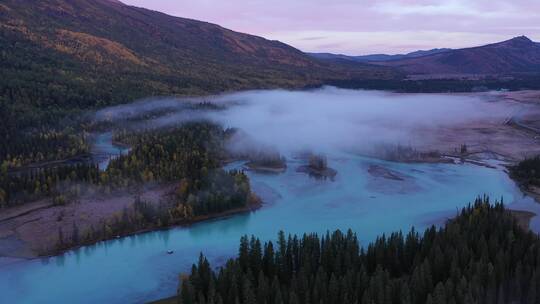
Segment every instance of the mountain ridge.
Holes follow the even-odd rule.
[[[318,86],[346,79],[403,79],[402,75],[393,68],[362,64],[347,65],[324,62],[310,57],[299,50],[281,42],[233,31],[211,23],[173,16],[108,0],[3,0],[0,5],[0,107],[0,135],[4,138],[17,137],[26,139],[21,145],[32,145],[35,135],[68,128],[83,114],[98,108],[156,96],[203,96],[231,91],[278,88],[295,89]]]
[[[23,69],[4,71],[14,77],[21,77],[20,70],[31,71],[37,73],[55,71],[59,74],[74,74],[75,78],[85,79],[86,83],[94,83],[108,77],[110,90],[115,90],[125,85],[136,86],[141,94],[133,94],[134,98],[156,95],[198,95],[233,90],[282,87],[289,88],[321,85],[328,79],[342,79],[351,77],[370,78],[394,77],[395,73],[389,68],[371,65],[337,66],[311,58],[296,48],[278,41],[233,31],[212,23],[167,15],[163,13],[127,5],[115,0],[42,0],[37,2],[30,0],[5,0],[0,6],[0,35],[5,43],[1,48],[11,60],[24,62]],[[31,57],[39,58],[47,55],[38,62],[29,62]]]
[[[523,73],[540,73],[540,44],[534,42],[526,36],[519,36],[511,39],[486,45],[452,50],[446,52],[419,57],[386,62],[373,62],[376,64],[397,68],[409,74],[500,74]]]
[[[412,58],[424,56],[444,52],[452,50],[448,48],[436,48],[428,50],[419,50],[403,54],[392,54],[394,55],[379,53],[381,54],[355,55],[350,55],[327,53],[306,53],[315,58],[326,60],[341,59],[359,62],[371,62],[384,61],[397,60],[407,58]]]
[[[328,53],[308,53],[313,57],[325,61],[333,62],[337,61],[362,62],[395,68],[407,74],[435,74],[439,75],[450,74],[485,74],[489,75],[498,74],[527,73],[540,73],[540,43],[533,41],[525,36],[519,36],[504,41],[477,46],[458,49],[451,49],[441,48],[424,51],[422,50],[404,54],[389,55],[383,54],[377,54],[358,56],[352,56]]]

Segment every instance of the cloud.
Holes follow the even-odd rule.
[[[162,11],[176,16],[185,17],[216,23],[228,28],[286,42],[304,51],[345,53],[354,55],[372,53],[401,53],[415,50],[401,47],[408,45],[422,45],[429,49],[439,47],[465,47],[487,42],[491,43],[525,34],[534,40],[540,40],[538,13],[540,9],[540,1],[536,0],[389,0],[276,0],[271,2],[260,0],[232,0],[228,1],[214,0],[189,1],[185,0],[123,0],[127,3]],[[433,39],[426,32],[440,33],[440,37],[453,39]],[[364,40],[366,33],[372,33],[383,36]],[[455,33],[467,33],[462,35],[467,40],[457,41]],[[342,33],[363,33],[350,36]],[[385,43],[373,43],[373,41],[384,41]],[[487,36],[495,40],[486,41]],[[416,40],[411,44],[410,39]]]
[[[434,31],[378,31],[374,32],[352,31],[289,31],[266,34],[271,39],[279,39],[284,42],[291,44],[305,51],[312,52],[316,52],[323,50],[337,51],[340,53],[351,55],[359,55],[376,53],[383,49],[388,53],[398,53],[414,51],[420,49],[430,49],[434,46],[439,47],[456,48],[476,46],[504,40],[512,38],[502,34]],[[310,40],[305,37],[320,37],[322,39]],[[363,45],[360,51],[358,47],[358,42]]]
[[[383,92],[349,90],[327,87],[310,91],[287,91],[281,90],[242,92],[217,98],[216,102],[242,101],[239,105],[230,107],[226,110],[212,113],[212,119],[226,126],[238,128],[265,146],[271,146],[286,154],[300,151],[305,149],[324,152],[336,149],[347,151],[366,151],[379,144],[401,144],[406,145],[424,142],[430,138],[416,136],[418,129],[428,129],[434,131],[438,128],[451,126],[474,120],[491,119],[495,117],[507,117],[511,111],[505,104],[487,102],[479,97],[453,96],[438,94],[398,94]]]
[[[312,41],[317,40],[321,40],[331,38],[327,36],[318,36],[316,37],[311,37],[299,38],[299,40]]]
[[[510,16],[513,12],[508,10],[508,6],[506,9],[489,10],[485,8],[482,9],[475,6],[474,1],[460,1],[454,0],[452,1],[434,1],[427,3],[414,4],[409,1],[393,1],[379,2],[373,6],[373,9],[380,12],[391,15],[425,15],[438,16],[442,15],[459,16],[481,18],[498,18]]]

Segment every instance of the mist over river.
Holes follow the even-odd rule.
[[[475,119],[503,117],[514,109],[474,97],[443,95],[405,95],[326,88],[319,90],[301,92],[271,91],[246,92],[209,98],[212,102],[230,105],[224,110],[199,114],[200,118],[211,119],[224,125],[240,129],[249,139],[239,138],[230,149],[245,149],[254,145],[276,149],[287,158],[287,170],[280,174],[266,174],[247,171],[253,189],[264,201],[263,207],[257,211],[172,229],[141,234],[104,242],[74,250],[57,257],[28,260],[0,259],[0,303],[139,303],[173,295],[176,291],[179,273],[188,270],[202,251],[213,265],[223,264],[229,257],[236,254],[240,237],[245,234],[254,235],[264,240],[274,240],[280,230],[297,234],[352,229],[357,233],[362,244],[366,245],[379,235],[399,230],[407,231],[413,226],[420,231],[432,225],[441,225],[479,195],[488,195],[494,200],[502,197],[509,208],[539,213],[540,207],[532,199],[523,195],[496,161],[489,162],[493,168],[470,164],[416,163],[396,163],[363,156],[356,152],[382,142],[400,144],[426,140],[415,136],[417,127],[433,128]],[[334,179],[317,179],[296,170],[307,162],[297,156],[297,151],[306,149],[327,155],[328,166],[338,171]],[[182,116],[181,102],[166,101],[173,114],[150,122],[149,126],[159,127],[181,119],[196,119],[195,115]],[[106,109],[96,115],[129,117],[130,113],[139,114],[142,108],[155,109],[148,102]],[[540,220],[537,215],[531,222],[531,229],[540,232]],[[243,160],[227,164],[228,169],[243,168]]]

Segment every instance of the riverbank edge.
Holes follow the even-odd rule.
[[[520,227],[525,230],[530,230],[529,226],[530,224],[530,220],[537,214],[529,211],[507,209],[511,214],[517,221]],[[150,301],[144,303],[149,304],[175,304],[179,303],[179,299],[178,294],[174,294],[174,295],[155,300]],[[540,201],[535,199],[536,203],[540,203]],[[454,217],[448,219],[449,222]]]
[[[397,161],[382,159],[380,160],[406,164],[412,164],[416,163],[421,164],[450,164],[452,165],[469,164],[496,170],[502,170],[508,177],[511,181],[515,183],[521,194],[531,197],[536,203],[540,204],[540,188],[531,189],[521,180],[511,174],[510,169],[513,164],[515,164],[515,160],[504,157],[505,164],[500,167],[494,166],[484,162],[491,159],[476,159],[466,158],[477,153],[485,152],[489,152],[493,153],[493,151],[488,150],[479,152],[469,153],[465,155],[455,155],[450,153],[442,154],[440,158],[436,159],[422,160],[407,160]],[[531,211],[518,210],[510,209],[508,206],[508,209],[517,220],[519,224],[523,229],[530,230],[530,221],[536,216],[540,215]]]
[[[116,235],[113,237],[96,239],[89,242],[84,242],[76,245],[45,253],[36,253],[36,256],[31,257],[25,256],[19,256],[15,255],[11,256],[1,256],[1,257],[21,259],[22,260],[29,260],[45,258],[49,258],[62,255],[71,251],[77,250],[83,247],[95,245],[99,243],[125,237],[133,236],[148,233],[173,229],[189,227],[196,224],[203,222],[223,219],[232,216],[256,211],[263,207],[264,203],[256,194],[252,193],[252,198],[247,206],[228,210],[222,212],[198,216],[186,221],[179,221],[163,227],[150,227]]]
[[[535,212],[519,210],[507,209],[518,222],[518,224],[522,229],[526,230],[530,230],[530,222],[533,217],[537,216]],[[449,162],[449,158],[459,158],[448,154],[443,155],[447,160],[439,161],[419,161],[407,162],[402,161],[401,163],[417,163],[440,164],[449,164],[458,165],[461,163],[453,161]],[[170,296],[148,302],[145,303],[149,304],[174,304],[178,303],[178,295],[176,294]],[[522,188],[519,182],[513,178],[508,170],[502,170],[518,187],[523,194],[530,195],[536,201],[534,202],[540,203],[540,194],[534,195]],[[462,163],[468,163],[477,166],[484,167],[496,170],[500,170],[502,169],[486,164],[481,161],[472,161],[461,157]],[[507,168],[507,166],[503,166]]]

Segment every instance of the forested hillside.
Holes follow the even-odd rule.
[[[371,66],[350,68],[334,67],[317,61],[286,44],[228,30],[216,25],[188,19],[174,17],[108,0],[5,0],[0,5],[0,115],[5,118],[0,122],[0,135],[11,143],[0,148],[0,158],[12,167],[42,160],[57,159],[83,152],[85,148],[72,130],[66,130],[82,111],[119,103],[127,103],[139,98],[160,95],[199,95],[233,90],[278,87],[302,87],[322,84],[325,79],[342,79],[348,77],[370,78],[393,77],[389,69]],[[44,137],[62,138],[61,152],[58,146],[52,147],[42,144]]]
[[[242,237],[237,258],[229,260],[224,267],[215,272],[202,255],[197,265],[193,266],[191,274],[182,280],[178,302],[183,304],[204,303],[323,303],[327,304],[350,303],[389,304],[393,303],[438,304],[465,304],[524,303],[531,304],[540,302],[540,241],[537,235],[521,229],[510,213],[500,204],[491,205],[486,198],[479,199],[441,229],[433,227],[425,231],[423,235],[413,230],[405,235],[400,232],[380,237],[369,245],[361,247],[356,235],[350,231],[346,233],[338,231],[321,236],[314,234],[287,237],[280,232],[277,242],[262,243],[259,239]]]

